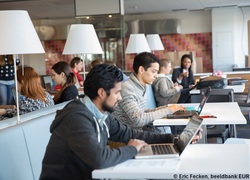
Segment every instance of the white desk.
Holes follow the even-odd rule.
[[[217,118],[204,118],[203,124],[207,125],[216,124],[246,124],[246,120],[241,111],[237,102],[227,102],[225,103],[206,103],[201,113],[201,115],[209,114],[217,116]],[[160,126],[177,125],[186,125],[188,121],[188,119],[157,119],[152,123],[156,126]],[[181,104],[185,107],[191,107],[195,106],[198,107],[199,103],[193,103],[187,104],[189,103],[185,104]]]
[[[237,102],[228,102],[224,103],[206,103],[202,111],[201,115],[210,114],[210,115],[214,115],[218,118],[204,118],[203,123],[203,125],[217,125],[230,124],[234,125],[239,124],[246,124],[246,120],[244,116],[241,111]],[[154,126],[161,126],[180,125],[186,125],[188,121],[188,119],[158,119],[153,122]],[[196,103],[192,103],[190,104],[183,104],[185,107],[190,106],[196,106],[200,105]],[[237,131],[235,126],[234,129],[234,136],[237,137]]]
[[[244,92],[245,88],[245,83],[241,85],[228,85],[223,88],[226,89],[233,89],[234,91],[234,93],[240,93]],[[190,91],[191,96],[193,94],[200,94],[200,89],[194,89]]]
[[[134,160],[136,159],[129,160],[116,166],[100,170],[95,170],[91,173],[93,178],[99,178],[103,179],[105,178],[128,179],[137,179],[141,178],[154,179],[193,179],[209,179],[207,178],[197,178],[198,175],[203,175],[208,177],[212,180],[211,175],[231,175],[236,178],[216,178],[219,179],[240,179],[239,176],[243,177],[248,175],[248,180],[250,177],[250,146],[245,144],[197,144],[195,145],[189,145],[182,155],[180,159],[160,159]],[[192,175],[196,175],[196,178],[192,176]]]

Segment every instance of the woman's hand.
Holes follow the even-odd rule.
[[[178,86],[180,87],[178,88],[183,89],[183,86],[181,85]]]
[[[189,85],[189,89],[193,88],[195,85],[193,84],[191,85]]]
[[[181,76],[183,78],[184,77],[188,77],[189,76],[189,72],[188,71],[184,71],[186,72],[181,73],[179,77]]]
[[[179,86],[180,85],[176,82],[172,85],[175,87]]]
[[[0,109],[0,115],[2,115],[6,114],[6,109]]]

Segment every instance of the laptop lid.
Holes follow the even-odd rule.
[[[148,159],[163,158],[167,158],[180,157],[180,156],[191,142],[192,140],[198,132],[202,124],[203,120],[200,116],[195,113],[190,119],[183,132],[180,136],[182,140],[183,141],[178,141],[178,143],[176,144],[171,143],[159,144],[151,144],[142,148],[135,157],[137,159]],[[153,148],[156,146],[163,146],[161,145],[171,146],[175,151],[176,152],[167,153],[155,154]]]
[[[250,87],[249,85],[248,90],[247,96],[245,101],[247,104],[250,103]]]
[[[197,111],[197,113],[199,116],[203,108],[209,97],[211,91],[211,87],[207,87],[207,89],[203,96],[203,97],[199,105]]]

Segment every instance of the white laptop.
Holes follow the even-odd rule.
[[[179,157],[191,142],[194,137],[198,132],[202,124],[203,119],[198,115],[195,113],[190,119],[184,131],[187,133],[185,134],[189,137],[186,139],[185,138],[185,142],[181,141],[180,140],[178,144],[169,143],[159,144],[151,144],[142,148],[135,157],[137,159],[150,158],[154,159],[155,158],[170,158]]]

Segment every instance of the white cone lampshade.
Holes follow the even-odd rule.
[[[19,10],[10,10],[6,11],[0,11],[0,24],[1,28],[0,39],[0,55],[15,54],[28,54],[45,53],[43,47],[31,20],[29,16],[27,11]]]
[[[29,54],[38,54],[45,53],[43,47],[27,11],[21,10],[11,10],[9,11],[0,11],[0,24],[1,28],[0,35],[0,55],[8,55]],[[20,123],[19,108],[17,108],[17,109],[17,123]],[[17,92],[18,87],[17,85],[18,83],[15,83],[15,87],[16,89],[15,96],[18,97],[18,90]],[[17,68],[16,67],[16,60],[14,57],[14,69],[16,73]],[[19,100],[16,100],[16,106],[19,107]],[[17,82],[17,77],[15,73],[15,81],[16,82]]]
[[[125,51],[126,54],[136,53],[147,52],[151,52],[151,51],[145,36],[144,34],[131,34],[129,38],[129,39],[126,50]]]
[[[63,52],[63,54],[103,54],[103,51],[98,38],[96,34],[95,30],[92,24],[75,24],[71,25],[70,29],[66,42]]]
[[[164,47],[160,38],[159,34],[148,34],[146,38],[147,38],[147,41],[151,50],[151,51],[160,50],[164,50]]]

